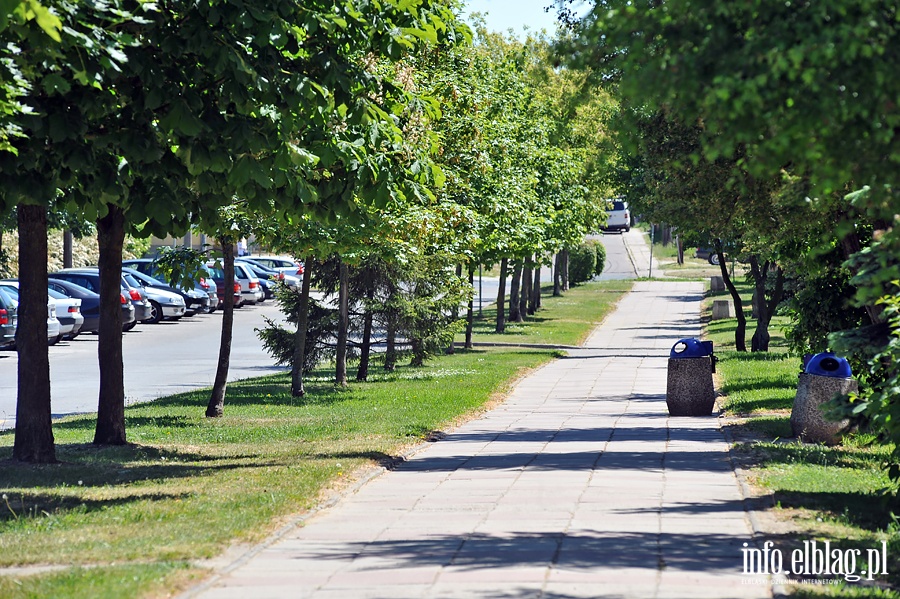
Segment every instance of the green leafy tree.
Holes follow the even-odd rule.
[[[86,136],[83,115],[101,113],[114,102],[109,80],[125,60],[121,49],[130,42],[122,27],[133,19],[121,3],[86,5],[54,2],[55,14],[34,2],[18,3],[13,18],[0,23],[3,74],[0,95],[0,171],[5,182],[0,191],[0,211],[17,205],[21,309],[18,326],[19,369],[16,438],[13,456],[22,461],[51,462],[55,460],[50,414],[49,365],[46,342],[47,215],[48,207],[56,201],[58,189],[72,184],[77,172],[84,184],[81,190],[85,196],[107,198],[122,182],[115,177],[121,161],[98,150]],[[59,22],[67,34],[48,41],[48,32],[58,29]]]

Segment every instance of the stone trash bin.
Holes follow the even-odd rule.
[[[834,421],[826,419],[821,409],[822,405],[837,395],[858,391],[858,382],[852,378],[850,366],[846,359],[836,356],[832,353],[826,352],[811,356],[799,377],[798,387],[791,414],[790,421],[793,434],[804,442],[821,443],[832,445],[840,442],[842,436],[849,427],[849,420]]]
[[[666,402],[670,416],[708,416],[712,414],[716,397],[712,375],[715,371],[716,358],[713,354],[713,343],[692,338],[680,339],[672,348],[668,362]]]

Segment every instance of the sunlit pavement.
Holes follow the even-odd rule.
[[[752,531],[716,417],[668,418],[665,400],[668,351],[678,338],[700,335],[701,283],[640,282],[582,348],[543,367],[519,383],[503,405],[419,451],[401,466],[376,478],[275,540],[238,560],[186,596],[215,597],[367,598],[398,599],[409,597],[484,598],[516,597],[592,598],[605,597],[709,598],[772,597],[768,579],[743,576],[743,543],[753,543]]]

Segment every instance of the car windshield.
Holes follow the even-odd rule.
[[[49,295],[55,299],[70,299],[65,295],[51,288],[48,288],[48,291]]]
[[[145,274],[128,273],[128,274],[142,283],[153,286],[162,286],[166,284],[160,280]]]
[[[8,294],[12,299],[18,301],[19,297],[19,293],[17,288],[9,285],[2,285],[0,288]]]
[[[123,278],[131,287],[138,288],[142,287],[142,285],[135,277],[128,273],[123,273]]]
[[[615,211],[621,211],[626,210],[626,205],[624,201],[614,201],[613,204],[612,210]]]
[[[223,269],[214,267],[214,266],[209,265],[205,268],[210,274],[211,278],[216,279],[224,279],[225,277]]]

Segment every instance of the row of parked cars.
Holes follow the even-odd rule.
[[[120,300],[125,331],[131,330],[139,323],[155,324],[165,320],[175,320],[201,313],[212,313],[224,304],[224,272],[218,263],[210,262],[205,267],[205,275],[192,286],[175,287],[161,280],[154,260],[150,259],[123,260]],[[47,313],[48,343],[52,345],[63,339],[73,339],[83,333],[96,333],[99,329],[99,305],[100,275],[97,267],[63,269],[49,275]],[[303,266],[289,257],[240,257],[235,260],[235,280],[233,294],[235,307],[260,303],[273,296],[275,285],[279,282],[299,289]],[[19,295],[17,279],[0,280],[0,349],[15,349]]]

